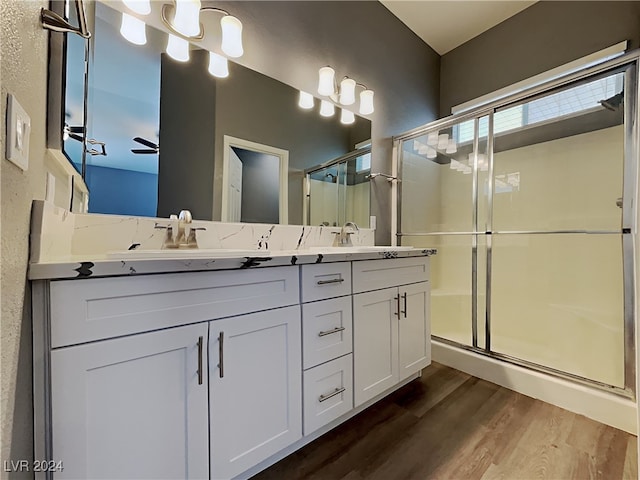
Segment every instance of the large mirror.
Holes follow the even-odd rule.
[[[95,142],[83,165],[81,140],[68,132],[82,119],[82,103],[67,101],[65,107],[67,130],[64,151],[84,177],[89,189],[89,212],[164,217],[188,208],[197,219],[269,223],[313,224],[305,211],[305,173],[353,151],[371,138],[371,121],[358,116],[352,125],[341,124],[339,113],[330,118],[319,116],[317,98],[314,109],[305,110],[298,106],[299,90],[229,61],[229,77],[217,78],[208,73],[208,52],[192,44],[188,62],[179,62],[166,55],[167,33],[146,25],[146,45],[134,45],[120,35],[123,6],[121,2],[98,2],[88,13],[94,28],[89,51],[89,76],[87,96],[87,138]],[[76,99],[79,84],[67,83],[67,100]],[[79,48],[68,42],[67,56],[78,55]]]

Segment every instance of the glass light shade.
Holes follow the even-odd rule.
[[[452,154],[457,153],[457,146],[455,140],[452,138],[450,138],[448,142],[448,144],[445,151],[448,154]]]
[[[177,31],[186,36],[194,36],[200,34],[200,26],[199,17],[201,5],[199,0],[176,0],[175,14],[173,20],[173,26]]]
[[[467,166],[464,166],[463,164],[462,173],[466,175],[466,174],[470,174],[472,172],[472,168]]]
[[[125,6],[132,11],[141,15],[148,15],[151,11],[151,6],[149,0],[122,0]]]
[[[228,63],[227,59],[220,55],[213,52],[209,52],[209,62],[208,69],[209,73],[215,77],[221,78],[225,78],[229,76]]]
[[[434,159],[437,157],[437,153],[436,149],[432,148],[428,148],[427,154],[427,158],[430,159]]]
[[[319,71],[318,92],[320,95],[327,96],[334,94],[334,79],[335,73],[334,69],[328,66],[320,67]]]
[[[325,100],[321,101],[320,111],[320,115],[326,117],[330,117],[334,115],[335,111],[334,104]]]
[[[314,107],[314,99],[312,95],[306,92],[302,91],[300,91],[299,96],[299,100],[298,104],[301,108],[306,109],[310,109]]]
[[[438,137],[437,147],[438,149],[442,150],[446,149],[448,145],[449,135],[445,133],[444,134],[440,134]]]
[[[221,48],[224,53],[230,57],[235,58],[241,57],[243,55],[242,32],[243,26],[239,19],[230,15],[227,15],[222,18],[220,22],[222,30],[222,35]]]
[[[355,91],[356,83],[354,79],[346,78],[341,81],[340,88],[340,93],[339,100],[340,104],[345,105],[351,105],[355,103]]]
[[[348,110],[344,109],[343,108],[341,112],[341,116],[340,120],[342,124],[353,124],[355,121],[355,117],[354,113]]]
[[[424,155],[428,153],[430,149],[429,148],[427,145],[421,144],[418,149],[418,153],[421,155]]]
[[[413,150],[415,151],[419,151],[419,150],[422,145],[422,143],[418,140],[413,140]]]
[[[143,45],[147,43],[145,24],[143,21],[126,13],[123,12],[120,32],[123,37],[130,42],[137,45]]]
[[[189,45],[187,41],[174,35],[168,34],[168,41],[166,49],[166,53],[172,58],[177,61],[184,62],[189,61]]]
[[[370,114],[374,112],[374,103],[373,105],[374,92],[371,90],[365,90],[360,93],[360,107],[359,112],[364,115]]]
[[[428,134],[427,139],[427,145],[432,146],[433,146],[437,145],[438,141],[438,132],[432,132]]]
[[[460,170],[462,168],[462,164],[458,161],[454,159],[452,159],[450,165],[450,169],[456,170]]]

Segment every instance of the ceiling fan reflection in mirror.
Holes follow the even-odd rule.
[[[146,139],[140,137],[136,137],[132,139],[137,142],[149,148],[143,149],[131,149],[131,152],[135,154],[159,154],[159,145]]]

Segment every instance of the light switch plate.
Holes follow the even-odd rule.
[[[29,146],[31,127],[30,118],[24,109],[18,102],[14,95],[8,94],[7,115],[6,157],[6,158],[24,171],[28,170],[29,150]]]

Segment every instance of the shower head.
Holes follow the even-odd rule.
[[[612,111],[617,111],[622,104],[624,97],[624,89],[621,92],[607,99],[598,102],[605,108]]]

